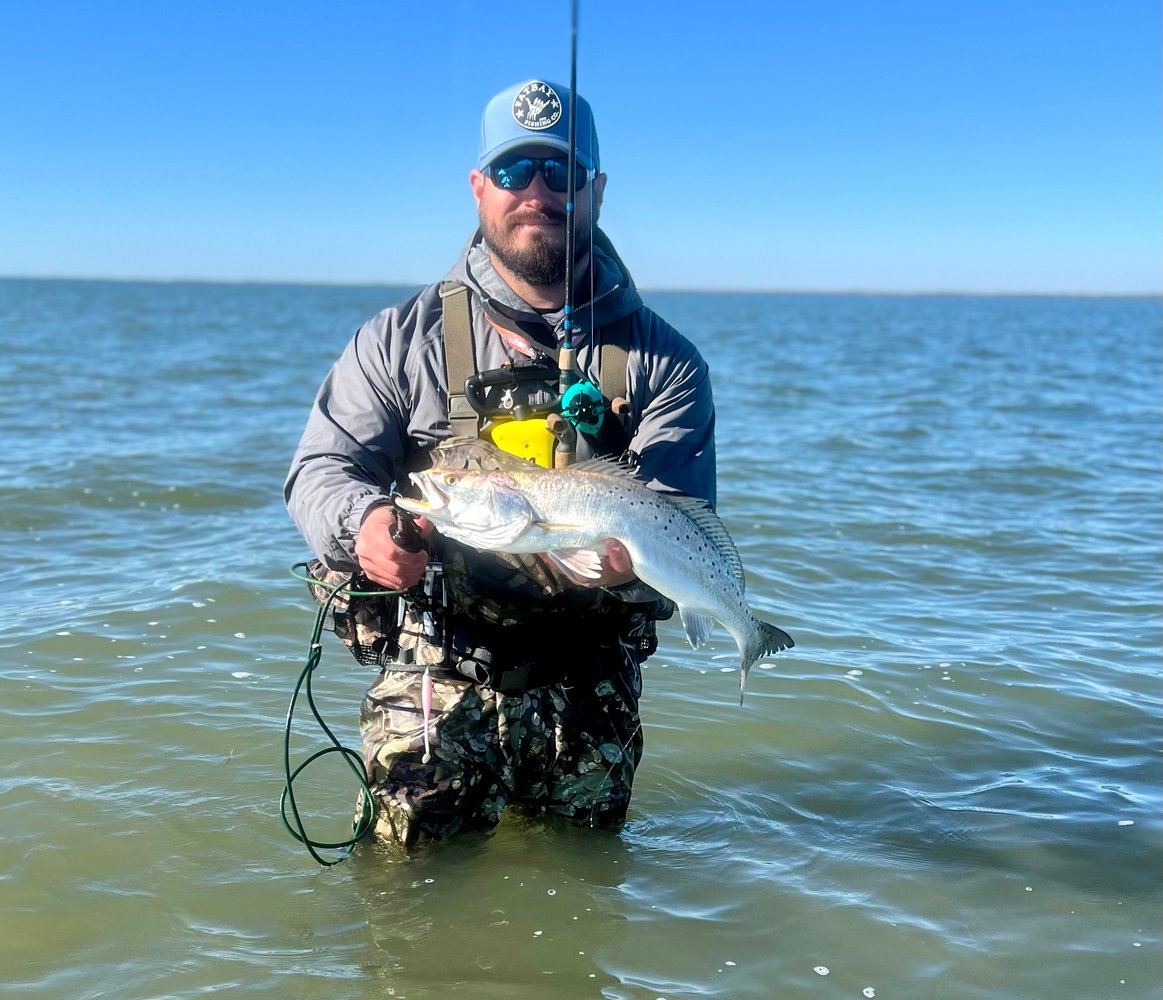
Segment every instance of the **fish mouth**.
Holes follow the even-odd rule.
[[[396,498],[396,504],[404,510],[414,515],[430,515],[444,510],[448,505],[448,494],[440,486],[424,473],[411,473],[409,477],[412,483],[419,488],[423,498],[418,499],[401,496]]]

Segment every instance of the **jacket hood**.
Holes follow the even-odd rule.
[[[575,285],[578,301],[574,302],[573,321],[575,341],[583,342],[593,329],[599,329],[636,311],[642,306],[642,301],[628,271],[605,234],[595,226],[590,252],[579,261]],[[543,313],[532,308],[509,286],[495,269],[484,244],[483,235],[478,227],[445,280],[465,284],[477,294],[486,313],[495,318],[503,325],[513,326],[538,340],[545,340],[548,331],[559,344],[564,334],[564,309]]]

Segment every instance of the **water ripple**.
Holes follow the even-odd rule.
[[[16,993],[31,996],[191,997],[222,989],[303,997],[682,997],[912,996],[1147,996],[1156,988],[1159,957],[1157,860],[1162,839],[1160,720],[1163,349],[1158,301],[655,295],[650,300],[706,353],[715,379],[721,510],[743,556],[752,606],[795,636],[797,647],[752,669],[740,708],[734,643],[721,630],[697,653],[671,621],[645,674],[643,759],[627,826],[619,838],[515,813],[496,831],[404,857],[368,844],[341,867],[318,872],[277,821],[282,729],[291,687],[303,664],[313,608],[286,566],[306,554],[281,505],[281,482],[313,391],[354,327],[405,290],[0,282],[0,415],[7,451],[0,472],[0,517],[13,559],[0,622],[0,726],[5,969]],[[330,641],[315,685],[322,713],[346,743],[358,743],[357,701],[372,675]],[[355,795],[347,775],[324,768],[302,786],[312,824],[344,831]],[[81,316],[88,332],[83,362],[46,361]],[[321,735],[299,719],[291,748],[302,756],[320,747]]]

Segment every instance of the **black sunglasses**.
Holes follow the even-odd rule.
[[[502,159],[486,166],[482,172],[502,189],[514,191],[524,190],[532,181],[535,173],[540,172],[548,189],[556,193],[568,192],[568,156],[541,158],[521,156]],[[575,185],[578,192],[584,188],[588,179],[588,172],[579,160],[575,160]]]

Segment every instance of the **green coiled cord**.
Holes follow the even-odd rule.
[[[354,847],[374,826],[375,808],[362,757],[351,749],[343,746],[322,718],[314,700],[311,677],[322,658],[322,635],[326,615],[337,595],[353,597],[394,596],[403,592],[392,590],[356,590],[350,588],[355,578],[335,585],[326,585],[308,574],[306,562],[292,566],[291,575],[312,585],[328,587],[328,597],[319,608],[312,633],[306,663],[297,680],[287,711],[284,740],[284,759],[285,783],[280,799],[280,816],[286,829],[296,840],[305,845],[316,862],[325,867],[336,865],[349,857]],[[356,777],[362,790],[360,814],[353,824],[353,834],[349,839],[336,842],[323,842],[311,839],[307,834],[295,798],[293,782],[311,763],[334,752],[341,754],[349,768]],[[290,744],[294,713],[301,691],[305,694],[310,711],[331,745],[313,753],[292,771]],[[337,858],[329,859],[320,854],[319,850],[337,850],[342,852]],[[288,805],[294,823],[288,815]]]

